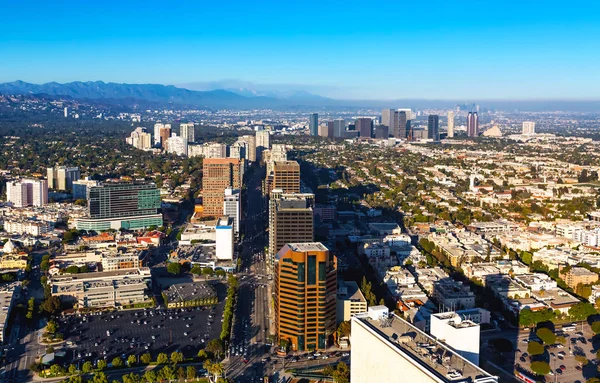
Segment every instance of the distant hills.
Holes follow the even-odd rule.
[[[106,83],[101,81],[73,82],[61,84],[56,82],[41,84],[35,84],[19,81],[0,83],[0,94],[23,95],[46,95],[56,97],[60,96],[83,100],[96,100],[125,106],[134,105],[172,105],[207,108],[306,108],[317,112],[322,108],[338,107],[355,108],[411,108],[416,109],[439,108],[452,108],[459,104],[465,103],[465,100],[403,99],[395,100],[338,100],[317,95],[306,90],[288,85],[273,86],[256,84],[235,80],[223,80],[221,81],[185,84],[185,88],[171,85]],[[551,111],[600,112],[600,101],[592,100],[479,100],[480,107],[510,111]]]

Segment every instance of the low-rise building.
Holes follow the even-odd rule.
[[[463,317],[455,312],[445,312],[431,315],[430,333],[437,339],[453,348],[463,357],[475,365],[479,365],[480,331],[479,325],[472,321],[464,319]]]
[[[354,316],[367,311],[367,302],[364,296],[360,290],[356,282],[352,281],[348,281],[338,280],[338,284],[336,308],[337,323],[350,320]]]
[[[583,267],[571,267],[568,271],[564,276],[565,283],[574,290],[578,284],[591,284],[596,282],[599,278],[598,274],[591,271]]]
[[[26,253],[4,253],[0,258],[0,269],[8,269],[13,270],[18,269],[23,270],[27,267],[28,261],[28,257]]]
[[[6,330],[8,327],[8,323],[12,309],[15,303],[20,296],[21,288],[20,282],[14,282],[9,284],[1,286],[0,291],[0,344],[4,344],[6,339]]]
[[[7,233],[18,234],[27,234],[33,236],[40,236],[52,231],[53,227],[49,222],[45,221],[28,220],[20,219],[6,219],[4,222],[4,229]]]

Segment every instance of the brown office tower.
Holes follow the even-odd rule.
[[[226,188],[240,189],[242,185],[242,171],[243,161],[231,158],[208,158],[203,160],[203,177],[202,181],[203,197],[203,216],[221,217],[223,213],[224,199],[224,192]]]
[[[367,138],[371,138],[372,134],[372,122],[371,118],[358,118],[355,122],[355,130],[359,131],[359,133],[360,137]]]
[[[279,341],[288,341],[292,350],[298,351],[323,349],[327,347],[328,339],[335,332],[336,314],[336,292],[337,288],[336,271],[336,258],[330,255],[328,250],[323,244],[316,242],[308,243],[294,243],[286,244],[278,253],[276,257],[275,276],[275,318],[276,330]]]
[[[300,193],[300,165],[295,161],[275,161],[273,167],[273,180],[270,190],[281,189],[285,193]]]
[[[281,189],[274,189],[270,195],[269,206],[269,253],[271,265],[273,264],[275,255],[285,244],[294,242],[312,242],[314,239],[314,214],[313,210],[315,197],[310,193],[304,193],[284,194]]]
[[[169,124],[168,126],[159,128],[159,132],[161,145],[166,151],[168,148],[167,141],[170,136],[171,138],[171,129]]]

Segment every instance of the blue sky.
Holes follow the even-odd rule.
[[[18,80],[37,83],[97,80],[133,83],[185,84],[225,79],[237,79],[262,84],[295,84],[299,87],[337,98],[374,99],[424,98],[433,99],[600,99],[600,3],[592,1],[485,0],[439,1],[239,1],[136,1],[0,0],[0,82]]]

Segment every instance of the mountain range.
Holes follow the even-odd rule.
[[[42,84],[35,84],[19,81],[0,83],[0,94],[21,95],[43,95],[69,97],[74,99],[103,101],[107,103],[128,106],[143,103],[157,105],[176,105],[184,107],[225,108],[241,109],[246,108],[305,108],[316,111],[321,108],[334,107],[361,108],[388,108],[392,107],[420,109],[435,108],[453,108],[458,104],[465,103],[465,100],[402,99],[396,100],[341,100],[319,96],[306,90],[310,86],[294,85],[273,85],[257,84],[236,80],[224,80],[220,81],[184,84],[179,86],[156,84],[130,84],[96,81],[61,83],[53,82]],[[485,108],[509,111],[553,111],[600,112],[600,101],[594,100],[483,100],[479,103]]]

